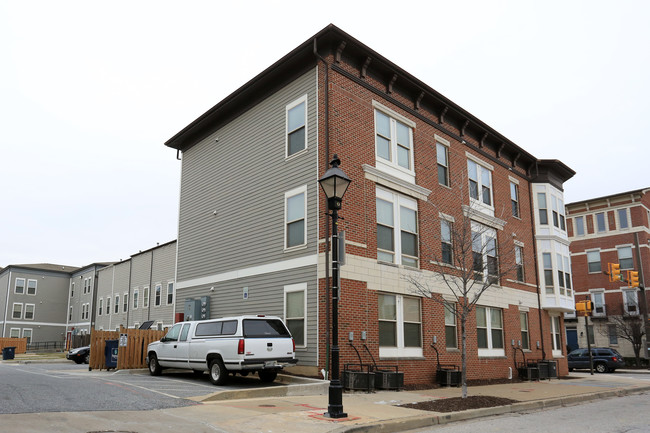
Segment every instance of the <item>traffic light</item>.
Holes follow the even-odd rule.
[[[609,281],[611,282],[620,281],[621,277],[620,264],[616,263],[608,263],[609,269]]]
[[[579,316],[585,316],[589,315],[592,311],[592,301],[588,300],[584,301],[576,302],[575,307],[576,311]]]
[[[627,272],[629,287],[639,287],[639,278],[638,271],[629,271]]]

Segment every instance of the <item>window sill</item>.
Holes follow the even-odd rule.
[[[421,361],[425,361],[428,359],[427,358],[423,356],[411,357],[406,356],[404,357],[381,357],[380,355],[379,360],[384,361],[400,360],[401,361],[410,360]]]
[[[302,244],[300,245],[299,245],[287,248],[284,248],[283,252],[286,253],[294,252],[295,251],[299,251],[307,248],[307,244]]]
[[[446,352],[449,353],[459,353],[461,352],[460,349],[456,348],[446,348]]]
[[[289,161],[300,156],[301,155],[306,154],[308,150],[308,148],[307,144],[305,144],[305,148],[291,155],[286,155],[286,152],[285,155],[285,161]]]

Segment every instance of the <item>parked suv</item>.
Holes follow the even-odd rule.
[[[625,367],[625,364],[622,355],[614,349],[608,348],[592,348],[593,366],[594,370],[599,373],[612,372],[619,368]],[[588,349],[578,349],[569,353],[568,358],[568,363],[569,371],[573,371],[573,369],[590,369]]]

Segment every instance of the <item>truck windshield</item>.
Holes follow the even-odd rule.
[[[245,319],[243,322],[243,333],[245,338],[268,338],[291,337],[289,332],[281,320],[277,319]]]

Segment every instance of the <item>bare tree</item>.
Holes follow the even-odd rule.
[[[467,398],[467,321],[483,294],[491,288],[498,289],[507,276],[511,276],[515,279],[523,279],[519,272],[523,270],[516,259],[516,246],[512,239],[516,234],[505,231],[505,220],[490,215],[487,219],[482,194],[469,182],[470,195],[460,214],[455,216],[446,214],[444,204],[429,203],[440,212],[440,245],[422,246],[429,251],[421,256],[429,255],[431,267],[428,271],[408,274],[404,277],[408,283],[413,293],[430,298],[443,305],[446,311],[454,315],[456,323],[460,323],[461,337],[461,364],[462,398]],[[463,192],[467,189],[468,179],[458,181],[456,190],[462,199],[467,195]],[[500,230],[487,225],[486,221],[494,223],[504,229]],[[500,346],[505,347],[502,332]],[[503,209],[502,214],[509,210]],[[453,304],[447,299],[453,299]]]
[[[611,311],[608,315],[606,323],[608,326],[599,328],[599,333],[604,336],[610,336],[609,326],[614,328],[616,336],[631,343],[635,356],[636,367],[640,367],[640,354],[643,344],[643,338],[645,334],[645,329],[642,317],[638,314],[639,310],[638,300],[626,305],[621,304],[618,311]]]

